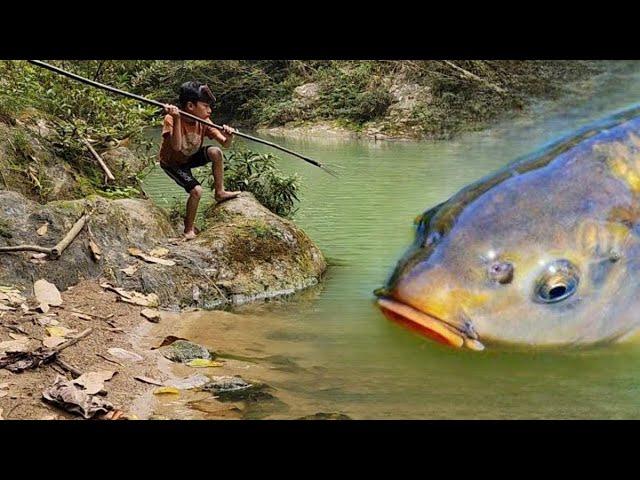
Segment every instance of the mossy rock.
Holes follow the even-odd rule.
[[[199,359],[211,360],[212,356],[209,350],[203,346],[186,340],[177,340],[171,344],[161,348],[161,351],[164,357],[172,361],[180,363],[186,363],[192,360]]]
[[[220,401],[235,401],[256,402],[264,400],[272,400],[275,398],[272,394],[268,392],[269,388],[266,384],[250,383],[240,377],[224,376],[212,377],[211,381],[202,387],[202,390],[210,392]]]

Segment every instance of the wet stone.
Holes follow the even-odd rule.
[[[318,413],[301,417],[297,420],[353,420],[347,415],[333,412],[329,413],[322,412],[318,412]]]
[[[184,340],[178,340],[169,345],[161,348],[163,356],[172,361],[180,363],[186,363],[195,359],[213,360],[213,357],[208,349],[195,343]]]
[[[267,391],[269,387],[263,384],[252,384],[239,377],[225,376],[219,376],[217,377],[212,377],[210,382],[203,386],[202,390],[210,392],[220,401],[248,401],[252,402],[264,400],[270,400],[275,398]]]

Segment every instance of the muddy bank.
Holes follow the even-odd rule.
[[[85,279],[102,278],[116,286],[146,294],[157,294],[159,306],[171,308],[190,307],[217,307],[292,293],[317,283],[327,266],[321,252],[308,236],[291,222],[275,215],[261,205],[248,193],[210,209],[206,218],[206,226],[196,240],[184,242],[175,226],[170,223],[166,213],[147,200],[129,199],[111,201],[96,196],[81,200],[52,202],[44,206],[28,200],[18,193],[0,190],[0,246],[37,245],[48,247],[55,245],[81,216],[88,215],[86,226],[59,259],[33,258],[33,252],[0,253],[0,285],[15,285],[28,294],[35,279],[45,278],[63,290]],[[91,244],[98,248],[99,253],[92,251]]]
[[[75,344],[63,350],[58,356],[65,364],[83,373],[107,371],[116,372],[110,380],[104,382],[105,395],[100,397],[113,405],[114,409],[123,411],[128,418],[147,418],[151,407],[136,403],[137,397],[149,390],[149,385],[136,380],[135,376],[157,377],[161,380],[168,379],[157,368],[158,359],[154,352],[136,347],[139,337],[134,333],[143,319],[140,315],[142,308],[116,301],[117,294],[105,291],[94,282],[85,281],[62,293],[63,304],[58,307],[52,307],[47,314],[37,312],[35,302],[29,298],[25,303],[31,310],[25,314],[21,309],[0,312],[0,345],[4,345],[0,358],[16,347],[9,347],[7,343],[19,339],[27,339],[27,349],[32,350],[42,346],[42,341],[64,333],[63,339],[72,338],[80,332],[91,329],[91,333]],[[4,419],[59,419],[82,418],[43,400],[42,393],[60,376],[70,379],[75,377],[54,361],[20,373],[14,373],[5,368],[0,369],[0,410]],[[110,353],[114,348],[132,353],[131,358],[118,358]]]
[[[215,351],[189,341],[166,335],[161,332],[179,332],[180,318],[165,317],[157,325],[141,316],[142,308],[118,301],[118,295],[102,288],[94,281],[84,281],[62,293],[62,304],[49,310],[46,314],[39,312],[33,300],[28,298],[24,303],[30,310],[0,311],[0,360],[6,358],[9,352],[33,351],[56,340],[67,341],[82,332],[90,332],[76,343],[63,350],[53,359],[37,367],[18,372],[9,367],[0,369],[0,419],[40,419],[45,420],[82,419],[84,413],[69,402],[66,406],[44,397],[56,382],[79,382],[77,399],[84,393],[96,404],[103,405],[105,410],[89,411],[83,418],[106,419],[115,413],[123,419],[177,419],[194,418],[227,419],[259,418],[263,410],[282,404],[275,389],[257,380],[246,369],[247,362],[219,357]],[[102,376],[101,384],[92,390],[100,393],[90,394],[92,386],[84,384],[81,379],[91,375]],[[233,316],[221,311],[222,316]]]

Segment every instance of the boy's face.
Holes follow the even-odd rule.
[[[195,103],[191,102],[187,102],[187,112],[192,114],[200,118],[209,118],[212,112],[210,104],[206,102],[199,101]]]

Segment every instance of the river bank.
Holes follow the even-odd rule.
[[[235,61],[223,62],[189,61],[176,64],[169,62],[153,62],[136,77],[136,85],[142,91],[151,89],[156,97],[171,102],[181,82],[196,79],[206,79],[218,99],[215,110],[221,121],[244,128],[266,131],[279,136],[332,136],[374,139],[402,139],[425,140],[450,139],[458,135],[483,129],[493,123],[527,112],[536,101],[561,97],[571,91],[571,83],[587,79],[620,66],[624,62],[513,60],[402,60],[380,61],[356,60],[324,61]]]

